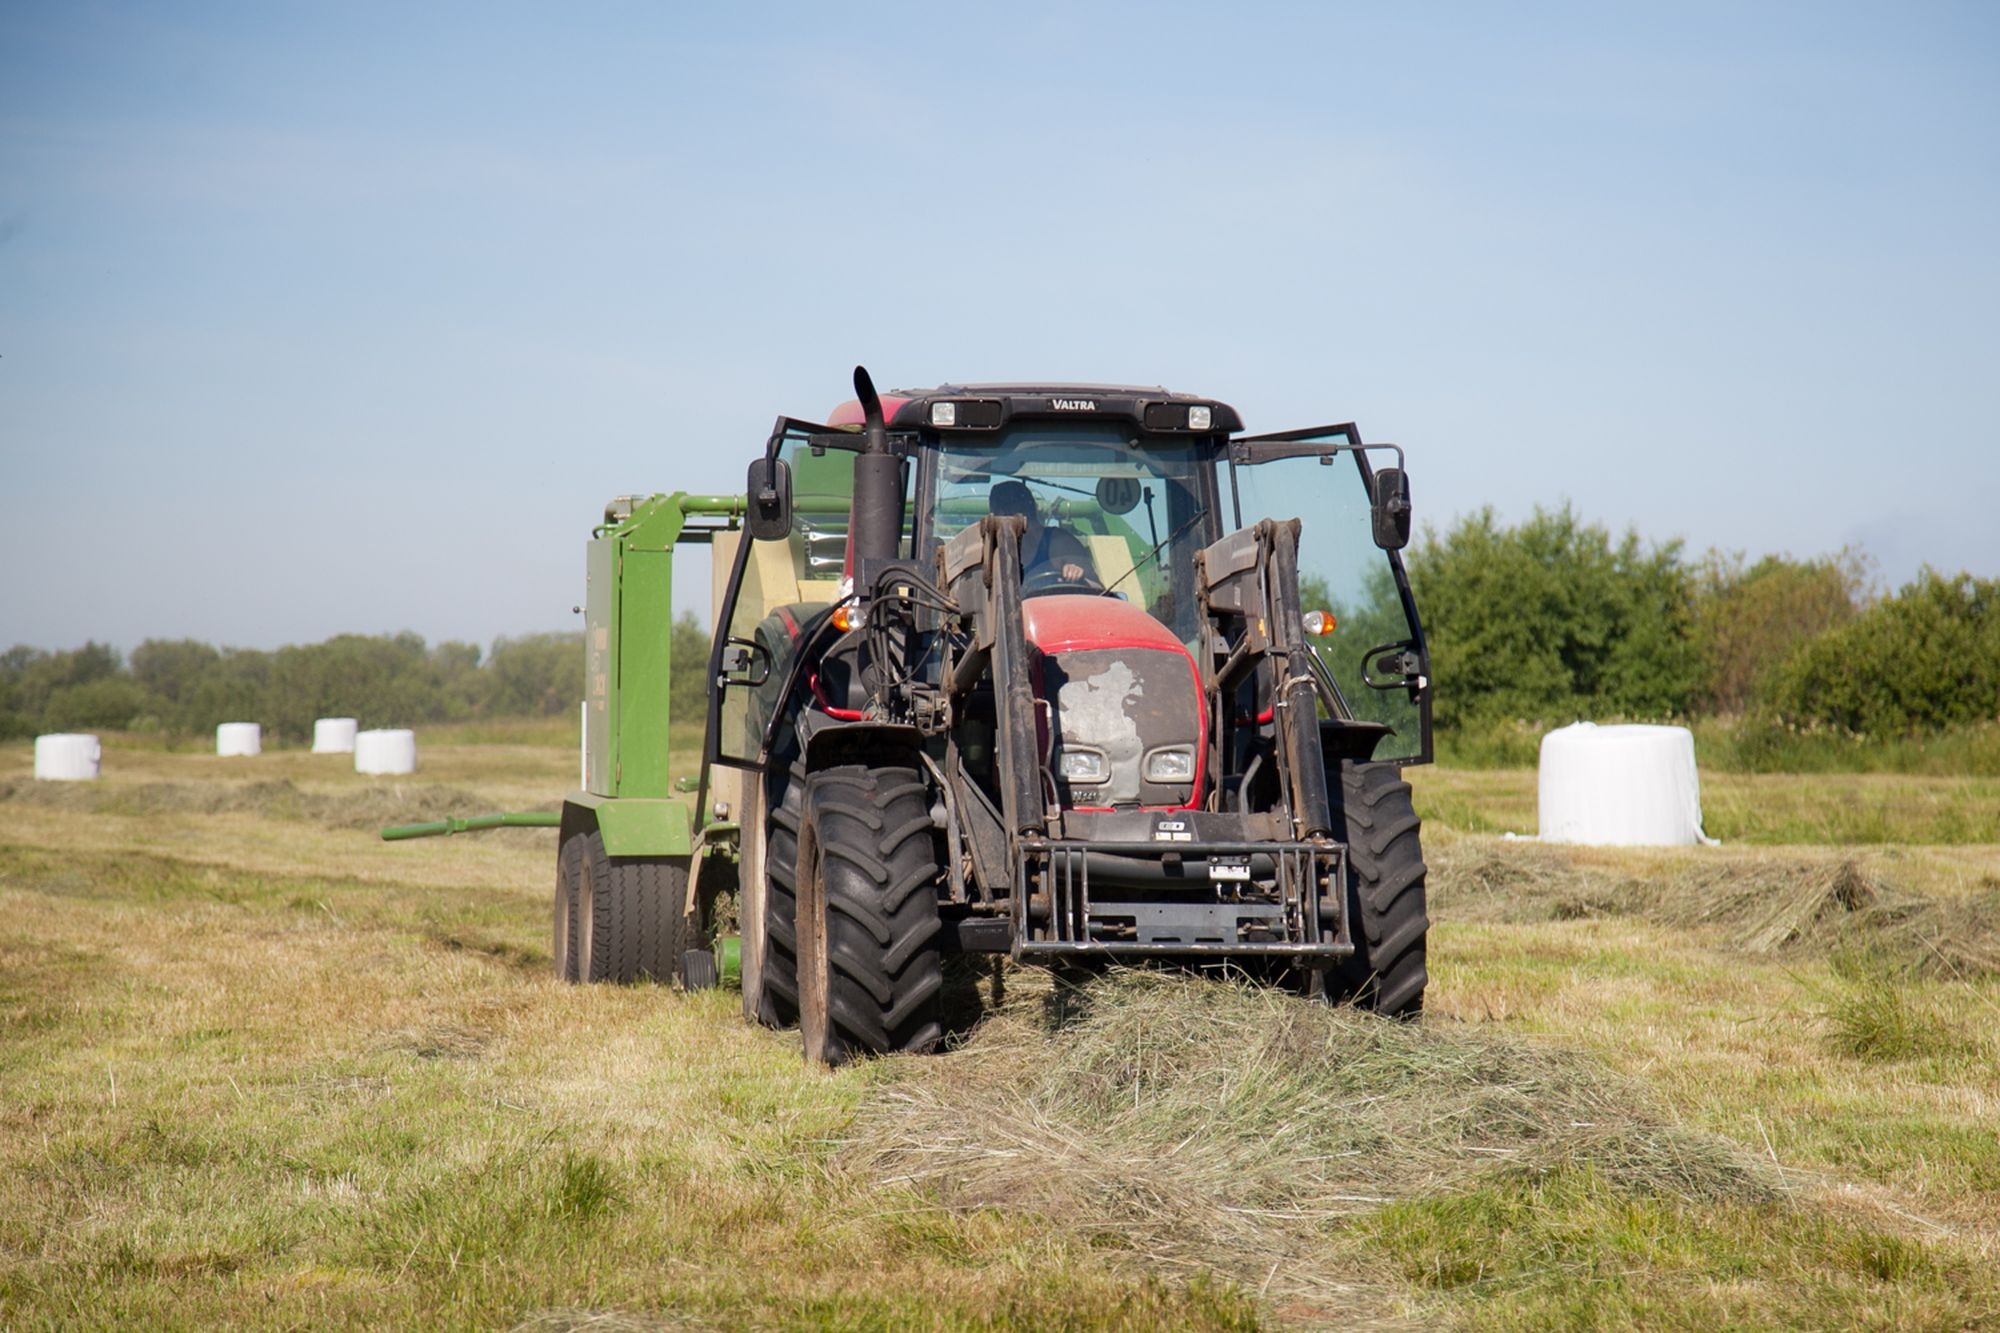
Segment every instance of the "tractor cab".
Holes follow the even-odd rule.
[[[1298,575],[1302,609],[1312,618],[1309,646],[1323,717],[1381,726],[1371,758],[1399,763],[1427,762],[1431,756],[1428,657],[1399,549],[1408,532],[1408,490],[1399,465],[1383,477],[1369,459],[1402,458],[1395,445],[1365,445],[1353,424],[1243,438],[1238,413],[1226,404],[1153,389],[1091,385],[1021,386],[976,385],[885,395],[882,401],[905,500],[897,555],[927,566],[944,545],[988,516],[1022,517],[1020,594],[1025,601],[1053,596],[1110,599],[1125,607],[1079,606],[1060,619],[1126,624],[1125,608],[1139,608],[1198,656],[1204,624],[1196,588],[1195,557],[1210,544],[1263,518],[1303,520]],[[741,577],[718,561],[719,725],[711,730],[713,762],[755,765],[775,713],[769,699],[791,666],[800,626],[855,592],[848,537],[855,457],[863,446],[861,405],[849,401],[822,426],[781,417],[766,453],[791,473],[793,524],[780,540],[742,543]],[[859,700],[822,700],[840,716]],[[1401,527],[1384,510],[1401,500]]]

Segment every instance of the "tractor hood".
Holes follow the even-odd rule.
[[[1064,807],[1073,809],[1182,808],[1200,805],[1206,754],[1207,710],[1197,666],[1181,641],[1149,614],[1113,596],[1053,594],[1023,601],[1026,636],[1034,644],[1033,689],[1048,705],[1050,767]]]
[[[1054,594],[1027,598],[1021,603],[1027,638],[1043,653],[1102,648],[1159,648],[1177,653],[1193,664],[1183,644],[1164,625],[1143,610],[1117,597],[1100,595]]]

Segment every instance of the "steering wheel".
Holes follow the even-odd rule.
[[[1100,595],[1104,590],[1103,585],[1094,578],[1086,576],[1080,579],[1064,578],[1060,566],[1044,566],[1022,580],[1022,597],[1069,593],[1073,594]]]

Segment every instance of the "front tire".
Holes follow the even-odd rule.
[[[800,1024],[807,1058],[836,1066],[865,1054],[930,1051],[940,1039],[941,925],[935,888],[941,865],[926,782],[916,769],[840,766],[811,775],[806,787],[804,821],[799,839],[797,940]]]
[[[1394,764],[1342,761],[1328,785],[1336,828],[1344,824],[1348,847],[1347,912],[1356,952],[1323,974],[1327,998],[1397,1018],[1414,1019],[1420,1015],[1427,981],[1426,950],[1426,868],[1420,844],[1421,822],[1414,809],[1411,790]]]

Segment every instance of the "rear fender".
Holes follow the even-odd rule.
[[[1366,762],[1372,760],[1374,751],[1382,739],[1393,734],[1393,729],[1384,723],[1360,720],[1321,718],[1319,725],[1322,753],[1328,765],[1339,761]]]

